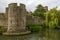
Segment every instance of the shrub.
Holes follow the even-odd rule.
[[[34,24],[29,24],[28,27],[29,28],[31,32],[38,32],[42,30],[42,26]]]

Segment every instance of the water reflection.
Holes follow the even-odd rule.
[[[43,39],[46,40],[60,40],[60,30],[46,30],[45,35]]]
[[[35,33],[27,35],[21,36],[8,36],[0,35],[0,40],[60,40],[60,30],[47,30],[49,31],[45,31],[40,33]]]

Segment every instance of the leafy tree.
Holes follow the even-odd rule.
[[[58,8],[54,8],[52,9],[47,12],[46,12],[45,16],[46,14],[46,26],[50,26],[48,27],[51,28],[60,27],[59,23],[60,25],[60,11],[58,10],[56,9]]]
[[[42,5],[38,5],[36,8],[36,9],[33,14],[34,16],[38,16],[44,18],[44,14],[46,11]]]

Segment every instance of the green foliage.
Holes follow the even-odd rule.
[[[41,28],[47,28],[45,27],[52,29],[56,28],[60,28],[60,10],[57,10],[57,7],[49,10],[49,11],[46,12],[43,6],[42,5],[38,5],[36,9],[33,14],[34,16],[38,16],[44,19],[45,17],[45,21],[42,22],[44,23],[39,25],[43,27]],[[38,29],[39,27],[35,25],[36,26],[32,25],[32,27],[30,24],[31,30],[36,29],[38,30],[40,29]],[[37,27],[38,28],[36,28],[36,27]],[[33,29],[32,29],[32,28],[33,28]]]
[[[60,10],[57,10],[57,7],[49,10],[49,11],[46,12],[46,11],[42,5],[38,5],[36,9],[33,14],[34,16],[38,16],[42,18],[42,19],[46,19],[43,21],[43,24],[39,24],[41,25],[39,26],[35,24],[33,25],[34,24],[30,25],[29,24],[30,29],[34,31],[48,27],[47,28],[55,29],[53,28],[60,28]],[[41,26],[42,28],[39,27]]]
[[[60,29],[60,26],[58,26],[56,27]]]
[[[42,29],[43,27],[39,25],[33,24],[31,24],[28,26],[31,31],[33,32],[37,32],[42,31]]]
[[[44,18],[44,14],[46,11],[42,5],[38,5],[36,9],[33,14],[34,16],[38,16]]]
[[[46,14],[46,26],[49,26],[49,28],[54,28],[59,26],[60,28],[59,23],[60,25],[60,11],[58,10],[56,9],[58,8],[54,8],[52,9],[47,12],[46,12],[45,16]]]

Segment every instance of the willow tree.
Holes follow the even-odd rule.
[[[58,10],[56,9],[58,8],[54,8],[52,9],[47,12],[46,13],[46,26],[49,26],[49,28],[54,28],[59,26],[60,22],[60,11]]]

